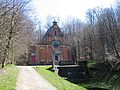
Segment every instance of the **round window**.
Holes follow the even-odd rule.
[[[54,48],[58,48],[60,46],[60,42],[58,41],[54,41],[53,40],[52,45]]]

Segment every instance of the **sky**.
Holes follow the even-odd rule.
[[[55,17],[59,17],[59,22],[65,21],[64,20],[68,17],[73,17],[81,19],[83,22],[85,18],[85,15],[86,11],[90,8],[99,7],[104,8],[109,7],[114,4],[115,0],[32,0],[32,7],[34,11],[34,14],[39,21],[40,19],[42,23],[45,24],[45,19],[46,21],[47,16],[52,16],[53,20],[57,18]]]

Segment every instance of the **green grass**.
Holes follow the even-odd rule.
[[[8,65],[6,66],[2,69],[0,69],[0,90],[16,90],[16,79],[18,74],[18,70],[16,69],[14,65]]]
[[[49,82],[59,90],[87,90],[81,86],[79,86],[68,81],[63,79],[63,78],[53,72],[52,72],[46,69],[50,68],[50,66],[38,66],[40,67],[35,67],[35,68],[38,72],[39,73],[47,80],[49,81],[47,82]]]

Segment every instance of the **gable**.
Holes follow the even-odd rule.
[[[42,40],[42,44],[51,44],[51,40],[52,42],[55,38],[56,39],[62,42],[63,41],[61,41],[63,37],[63,32],[62,34],[61,30],[57,24],[57,23],[58,22],[54,21],[52,26],[48,29]]]

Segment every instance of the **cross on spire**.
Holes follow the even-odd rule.
[[[51,23],[53,23],[53,25],[57,25],[57,22],[55,20]]]

